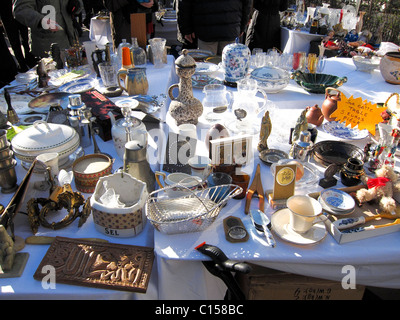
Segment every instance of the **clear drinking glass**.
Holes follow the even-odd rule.
[[[164,66],[163,59],[164,52],[166,41],[166,39],[162,38],[153,38],[148,40],[152,51],[154,67],[157,68],[161,68]]]
[[[103,62],[98,65],[100,74],[104,87],[108,88],[111,87],[116,87],[118,86],[117,77],[118,70],[117,69],[117,65],[109,62]]]

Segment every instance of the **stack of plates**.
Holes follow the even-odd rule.
[[[355,208],[355,202],[353,198],[347,193],[343,191],[336,189],[329,189],[322,191],[318,199],[324,211],[336,215],[345,215],[349,214],[353,212]]]

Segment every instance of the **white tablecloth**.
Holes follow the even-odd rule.
[[[97,45],[104,46],[108,43],[112,43],[111,28],[110,23],[110,19],[101,18],[93,17],[90,22],[90,27],[89,36],[90,40],[95,41]]]
[[[49,299],[183,299],[222,299],[227,289],[221,280],[211,275],[203,266],[201,260],[208,259],[193,248],[203,242],[219,246],[229,258],[239,261],[244,260],[279,270],[305,275],[340,281],[343,277],[342,269],[346,264],[356,267],[356,284],[393,288],[400,288],[399,250],[400,240],[399,234],[395,233],[340,245],[328,234],[323,241],[311,246],[304,246],[289,244],[276,237],[277,245],[274,249],[268,248],[252,229],[249,217],[244,215],[244,201],[231,200],[211,226],[203,232],[175,235],[165,235],[157,232],[148,222],[144,231],[136,237],[123,239],[107,237],[96,231],[91,218],[79,229],[76,221],[65,229],[53,231],[40,227],[38,235],[56,235],[70,237],[94,237],[107,239],[111,242],[148,246],[154,246],[156,257],[147,294],[141,294],[61,284],[57,283],[56,290],[43,288],[40,281],[33,279],[33,275],[49,246],[28,245],[22,250],[30,254],[28,263],[21,277],[10,279],[0,279],[0,299],[44,298]],[[267,95],[269,100],[276,105],[275,110],[271,112],[273,119],[272,139],[269,143],[271,148],[278,147],[286,148],[290,130],[303,109],[309,105],[317,104],[321,105],[324,100],[324,94],[309,94],[292,81],[281,93]],[[325,72],[341,76],[348,76],[348,81],[340,89],[347,95],[359,96],[373,102],[384,102],[397,87],[385,83],[378,70],[370,74],[357,71],[350,58],[330,58],[327,63]],[[149,82],[149,95],[165,93],[170,85],[177,82],[172,56],[168,56],[168,65],[161,69],[154,69],[149,63],[147,71]],[[222,219],[230,215],[240,216],[250,234],[249,242],[241,244],[231,244],[225,240],[222,224]],[[24,238],[32,235],[25,215],[19,214],[15,220],[16,234]],[[114,169],[120,168],[122,160],[117,157],[113,144],[97,139],[100,149],[116,157]],[[261,171],[264,190],[272,188],[272,176],[267,166],[261,163]],[[202,138],[209,125],[200,121],[198,125],[198,136]],[[169,114],[165,115],[166,110],[160,113],[175,132],[176,127]],[[318,140],[333,139],[330,135],[319,129]],[[308,188],[295,192],[306,193],[320,189],[316,184]],[[18,181],[22,181],[25,172],[21,166],[17,166]],[[12,196],[0,194],[0,203],[7,204]],[[201,89],[194,89],[194,96],[202,100],[204,96]],[[259,161],[256,151],[253,169]],[[252,201],[252,207],[257,207],[257,198]],[[87,153],[93,153],[93,147],[87,147]]]
[[[363,285],[392,288],[400,288],[399,250],[400,239],[399,232],[339,245],[329,233],[323,241],[310,246],[295,245],[282,240],[275,234],[277,245],[275,249],[267,247],[264,240],[256,235],[249,216],[244,215],[244,201],[230,200],[215,222],[203,232],[187,234],[167,235],[155,231],[155,247],[159,278],[159,299],[223,299],[226,287],[221,280],[208,273],[199,261],[209,259],[194,249],[203,242],[217,246],[222,249],[229,258],[238,261],[246,261],[271,268],[298,274],[332,280],[340,282],[347,273],[343,267],[349,265],[355,267],[356,285]],[[305,106],[317,104],[321,105],[325,98],[323,94],[309,94],[292,81],[288,87],[278,94],[269,94],[268,97],[277,107],[272,114],[272,139],[268,140],[271,148],[277,147],[286,148],[282,143],[288,141],[290,128],[294,126],[296,120]],[[348,76],[348,81],[340,89],[348,96],[361,97],[372,102],[384,102],[397,87],[385,83],[378,69],[371,74],[356,71],[351,59],[345,58],[331,58],[327,62],[324,72],[341,76]],[[222,220],[231,215],[240,217],[250,234],[250,239],[244,243],[232,244],[225,239]],[[261,172],[264,190],[272,189],[273,178],[268,167],[259,160],[256,151],[253,169],[261,162]],[[316,183],[304,189],[295,188],[298,194],[322,190]],[[321,129],[318,133],[318,140],[338,140],[333,136],[326,133]],[[203,96],[201,90],[195,89],[194,94],[200,100]],[[251,203],[252,208],[257,208],[259,200],[255,199]],[[274,210],[267,208],[266,212],[270,217]],[[201,123],[197,132],[201,135]],[[167,123],[173,123],[172,119],[167,119]],[[343,187],[339,179],[338,187]],[[365,145],[365,139],[360,146]]]
[[[144,299],[154,300],[158,299],[158,281],[156,261],[155,260],[148,288],[146,294],[114,290],[101,289],[56,283],[56,289],[45,289],[40,281],[33,279],[33,275],[48,249],[50,245],[26,245],[22,252],[29,252],[29,258],[27,264],[21,277],[0,279],[0,299]],[[95,228],[91,214],[88,220],[78,229],[78,219],[66,228],[54,231],[40,226],[37,235],[70,237],[71,238],[100,238],[105,239],[112,243],[117,243],[150,247],[154,247],[153,227],[147,222],[145,228],[137,237],[125,238],[111,237],[98,232]],[[166,94],[169,87],[172,83],[176,83],[176,76],[173,56],[168,56],[168,64],[160,69],[155,69],[152,64],[148,63],[147,68],[147,75],[149,83],[148,95],[158,95],[162,93]],[[26,215],[19,213],[15,219],[15,235],[24,239],[33,235]],[[100,138],[96,137],[100,150],[111,155],[115,160],[113,167],[114,171],[123,166],[123,161],[117,155],[112,140],[105,142]],[[32,198],[47,197],[49,193],[36,191],[30,183],[25,202]],[[27,172],[17,164],[16,169],[19,184]],[[157,169],[151,159],[160,151],[149,147],[149,161],[152,165],[153,170]],[[0,194],[0,201],[5,207],[11,199],[12,195]],[[43,180],[43,175],[33,174],[31,181]],[[85,149],[85,154],[93,154],[93,144]],[[91,195],[83,193],[85,199]],[[165,114],[165,110],[161,110],[160,115]],[[156,134],[160,135],[160,130],[155,130]],[[75,191],[74,180],[71,185]],[[20,211],[26,212],[23,206]]]
[[[308,54],[310,47],[310,42],[313,40],[322,39],[323,36],[318,34],[310,34],[309,32],[305,32],[301,31],[291,30],[285,27],[281,27],[281,52],[288,53],[292,54],[296,52],[305,52]]]

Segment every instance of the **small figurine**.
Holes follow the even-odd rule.
[[[272,129],[272,125],[271,120],[269,115],[269,111],[266,111],[262,119],[260,133],[259,135],[260,139],[257,148],[259,152],[269,149],[267,142],[267,140],[271,133]]]
[[[0,269],[2,269],[2,271],[7,271],[11,270],[14,262],[15,255],[14,242],[11,237],[7,232],[4,226],[0,224]]]

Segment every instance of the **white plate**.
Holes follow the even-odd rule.
[[[355,208],[355,202],[353,198],[347,193],[341,190],[336,189],[332,188],[334,189],[327,189],[322,191],[320,197],[323,203],[327,205],[330,208],[336,211],[349,211]]]
[[[131,98],[121,98],[114,100],[115,105],[121,108],[124,107],[131,107],[129,108],[134,109],[139,105],[139,101],[135,99]]]
[[[18,114],[27,114],[32,112],[32,108],[31,110],[28,106],[29,102],[34,98],[28,95],[10,94],[11,102],[11,104],[13,108],[16,112]],[[2,113],[6,115],[8,106],[4,96],[0,96],[0,109]]]
[[[337,121],[332,121],[328,122],[324,122],[323,127],[324,131],[336,137],[348,140],[357,140],[366,138],[369,134],[368,130],[364,129],[365,130],[360,130],[357,128],[351,128],[346,126],[342,123]]]
[[[197,62],[196,65],[196,69],[195,74],[210,74],[215,72],[218,71],[219,67],[216,64],[208,62]]]
[[[93,89],[94,87],[94,81],[87,79],[78,79],[80,80],[73,81],[65,84],[58,88],[60,92],[65,92],[73,94],[77,94],[85,92]]]
[[[300,234],[292,230],[289,224],[290,214],[290,210],[287,208],[276,211],[276,212],[272,214],[271,219],[272,228],[275,233],[282,239],[291,243],[303,245],[307,245],[314,244],[318,242],[323,240],[327,235],[327,231],[324,222],[317,223],[313,225],[311,229],[305,233]]]
[[[222,81],[219,80],[211,77],[205,74],[196,74],[192,76],[192,86],[195,88],[201,89],[205,87],[206,85],[211,84],[222,84]]]

